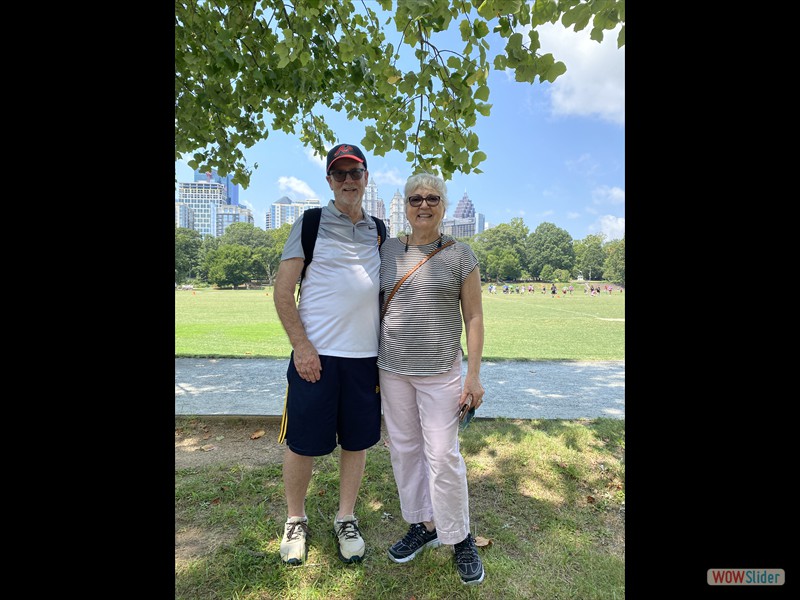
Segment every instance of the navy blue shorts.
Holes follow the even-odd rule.
[[[380,438],[381,407],[377,363],[377,357],[363,358],[346,358],[320,355],[322,370],[320,379],[313,383],[303,380],[296,371],[292,353],[287,371],[288,386],[281,427],[280,443],[285,438],[288,447],[298,455],[319,456],[330,454],[340,444],[343,450],[358,451],[366,449],[377,443]]]

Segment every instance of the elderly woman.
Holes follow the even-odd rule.
[[[381,248],[380,288],[383,300],[380,343],[378,360],[382,405],[389,438],[390,455],[403,518],[411,525],[406,535],[387,550],[391,560],[400,563],[410,562],[422,548],[453,544],[456,569],[465,585],[481,584],[485,571],[470,532],[468,488],[465,463],[459,449],[459,423],[470,417],[482,403],[484,390],[479,377],[484,338],[481,286],[477,258],[469,246],[439,232],[447,208],[447,190],[442,178],[423,172],[410,177],[405,184],[406,214],[412,233],[387,240]],[[462,388],[462,318],[467,335],[467,371]]]

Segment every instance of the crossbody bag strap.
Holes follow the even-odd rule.
[[[382,308],[380,318],[382,320],[388,307],[389,303],[399,288],[410,275],[420,267],[435,254],[447,247],[454,244],[456,240],[450,240],[441,246],[435,249],[407,272],[395,285],[392,291],[391,291]]]

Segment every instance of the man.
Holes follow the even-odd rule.
[[[288,387],[279,441],[287,444],[284,455],[283,472],[288,515],[280,548],[281,559],[285,564],[298,565],[306,561],[309,533],[305,502],[315,457],[330,454],[339,443],[341,447],[339,505],[333,524],[338,541],[340,559],[347,563],[360,562],[365,554],[365,545],[355,515],[355,504],[365,469],[366,450],[380,439],[380,398],[377,369],[379,326],[379,242],[376,224],[361,208],[368,179],[367,161],[359,147],[349,144],[338,144],[327,154],[326,179],[335,197],[322,210],[313,258],[302,281],[299,304],[294,299],[295,288],[304,266],[304,254],[301,242],[302,215],[293,224],[283,251],[274,286],[274,300],[277,312],[293,349],[287,372]]]

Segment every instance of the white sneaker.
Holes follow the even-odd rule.
[[[309,537],[307,521],[307,517],[291,517],[286,521],[284,534],[280,546],[280,555],[283,562],[290,565],[300,565],[307,559],[307,538]]]
[[[334,532],[338,539],[339,553],[339,557],[343,562],[348,563],[360,562],[363,558],[365,553],[365,543],[358,527],[358,522],[354,515],[348,515],[340,519],[334,519]]]

